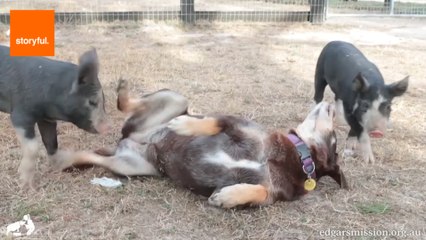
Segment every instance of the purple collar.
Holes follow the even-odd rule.
[[[287,136],[290,141],[295,145],[300,157],[300,160],[302,164],[302,168],[305,174],[307,174],[308,178],[316,178],[315,168],[315,164],[311,156],[310,151],[308,147],[303,141],[303,140],[299,138],[296,134],[290,133]]]

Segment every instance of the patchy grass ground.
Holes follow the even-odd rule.
[[[313,95],[313,78],[316,61],[323,46],[330,40],[342,39],[354,42],[377,64],[388,82],[396,81],[407,75],[411,76],[409,91],[405,96],[395,99],[392,116],[393,127],[385,138],[372,142],[377,163],[369,166],[360,160],[351,158],[341,159],[343,168],[352,188],[349,192],[341,189],[329,178],[321,179],[317,190],[298,201],[281,203],[266,207],[242,210],[223,210],[209,206],[203,198],[194,195],[186,190],[177,188],[165,179],[143,178],[122,179],[125,183],[124,187],[112,190],[89,184],[92,177],[115,176],[99,168],[60,173],[49,172],[45,151],[40,147],[40,158],[37,165],[40,190],[36,192],[24,192],[19,190],[17,169],[20,161],[21,152],[7,114],[0,114],[0,227],[21,219],[24,214],[30,213],[36,225],[36,231],[29,239],[324,239],[335,239],[320,236],[320,231],[333,230],[424,230],[426,207],[425,163],[426,126],[425,121],[426,95],[426,47],[425,20],[387,19],[372,19],[361,21],[354,19],[330,19],[324,26],[313,26],[307,23],[285,24],[208,23],[193,27],[183,27],[176,23],[145,23],[96,24],[88,26],[57,26],[56,57],[75,62],[79,54],[91,46],[95,46],[101,59],[101,78],[107,99],[107,109],[115,123],[114,133],[107,136],[90,135],[67,123],[59,124],[60,147],[67,149],[92,149],[116,144],[124,117],[115,108],[115,87],[120,76],[129,80],[135,93],[149,92],[166,87],[181,92],[191,100],[192,110],[199,113],[218,112],[241,115],[255,120],[271,128],[290,128],[302,121],[309,109]],[[339,132],[339,149],[343,150],[346,128]],[[411,237],[409,239],[424,239],[424,235]],[[0,26],[1,34],[6,30],[6,26]],[[329,90],[326,99],[333,100]],[[367,236],[354,239],[375,239]],[[0,41],[8,41],[2,35]]]

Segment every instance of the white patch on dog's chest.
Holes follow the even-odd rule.
[[[217,152],[210,154],[205,155],[203,159],[205,161],[209,163],[214,164],[221,165],[227,168],[243,168],[258,169],[260,168],[262,164],[258,162],[248,160],[244,159],[240,160],[236,160],[223,151],[217,151]]]

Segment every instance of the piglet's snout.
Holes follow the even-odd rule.
[[[369,132],[370,137],[375,138],[381,138],[385,135],[384,134],[382,131],[378,130],[374,130]]]
[[[368,125],[367,125],[368,133],[371,138],[383,138],[386,132],[387,123],[388,123],[387,119],[383,117],[379,117],[381,118],[372,119],[371,123],[372,122],[373,123],[371,127],[368,127]]]

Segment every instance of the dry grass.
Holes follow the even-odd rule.
[[[23,192],[19,190],[17,170],[21,153],[7,114],[0,115],[0,226],[19,220],[25,213],[31,213],[37,229],[30,239],[320,239],[319,231],[328,229],[357,230],[369,229],[418,230],[424,228],[426,207],[425,160],[426,127],[425,123],[426,97],[426,86],[423,82],[426,74],[426,36],[419,34],[426,22],[397,19],[398,21],[375,22],[329,21],[325,26],[314,26],[307,24],[253,24],[237,23],[227,24],[211,23],[189,28],[173,23],[164,24],[151,22],[73,27],[59,26],[57,30],[57,58],[73,61],[90,46],[96,46],[101,59],[101,77],[107,98],[108,110],[115,123],[115,132],[107,136],[90,135],[69,124],[61,123],[59,127],[61,149],[92,149],[116,143],[123,119],[114,106],[116,96],[114,90],[118,78],[122,76],[130,80],[133,91],[139,93],[151,91],[166,87],[179,91],[190,98],[193,110],[200,113],[219,112],[241,115],[255,120],[272,128],[292,128],[304,118],[310,106],[313,93],[313,76],[317,57],[325,43],[337,36],[354,41],[381,69],[388,82],[398,80],[410,73],[412,81],[408,94],[394,101],[393,128],[385,138],[372,142],[377,161],[373,167],[353,158],[342,159],[342,166],[353,190],[341,190],[328,178],[321,179],[317,190],[298,201],[281,203],[266,207],[242,210],[222,210],[208,206],[205,200],[173,185],[165,179],[149,178],[122,179],[127,183],[121,188],[112,190],[90,185],[90,179],[111,174],[99,168],[63,173],[49,172],[44,149],[40,150],[38,165],[40,188],[38,192]],[[339,148],[343,149],[345,132],[339,130]],[[384,41],[380,45],[374,37],[381,33]],[[0,32],[4,32],[6,26],[0,26]],[[328,91],[327,99],[332,100]]]

